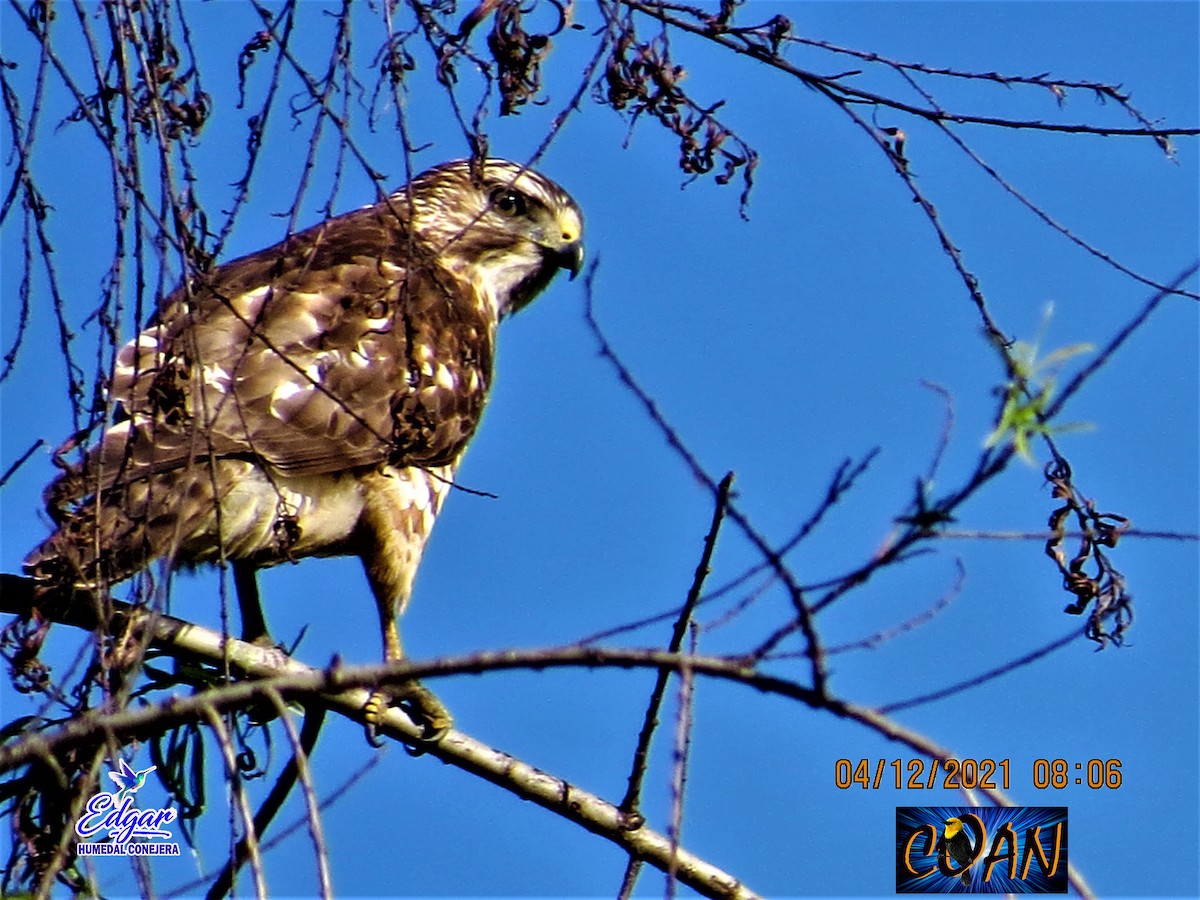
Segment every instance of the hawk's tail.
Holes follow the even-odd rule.
[[[174,555],[202,525],[203,511],[212,511],[214,492],[210,478],[152,476],[65,502],[60,499],[71,493],[71,475],[59,478],[47,491],[47,505],[59,528],[25,557],[24,571],[36,580],[93,589],[125,580],[159,557]]]

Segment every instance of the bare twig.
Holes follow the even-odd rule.
[[[721,481],[709,530],[705,538],[701,558],[697,566],[686,599],[678,614],[668,646],[669,652],[679,653],[708,574],[720,527],[730,495],[734,475],[730,471]],[[649,751],[670,674],[669,670],[660,670],[648,703],[634,754],[626,793],[619,806],[631,823],[644,821],[638,810],[641,789],[648,766]],[[619,895],[629,896],[636,880],[638,861],[631,856]]]
[[[934,122],[941,121],[992,126],[1011,129],[1021,129],[1101,136],[1131,136],[1157,138],[1200,135],[1200,127],[1159,128],[1143,124],[1135,129],[1090,125],[1086,123],[1052,123],[1036,120],[1025,120],[979,115],[958,111],[941,112],[912,105],[894,98],[850,87],[837,77],[831,78],[807,71],[788,62],[773,49],[754,41],[740,40],[727,30],[712,28],[709,24],[666,14],[672,4],[635,0],[618,0],[621,4],[652,17],[680,30],[694,34],[742,55],[747,55],[795,78],[840,103],[853,102],[888,108]],[[775,17],[783,20],[789,30],[791,25],[782,17]]]
[[[45,444],[44,439],[39,438],[32,443],[5,471],[0,477],[0,487],[4,486],[12,475],[41,447]]]
[[[960,681],[946,687],[911,698],[886,704],[877,708],[880,713],[889,714],[947,698],[979,686],[1025,666],[1078,640],[1082,637],[1078,629],[1072,629],[1069,633],[1013,660],[975,676]]]
[[[298,735],[289,717],[290,713],[277,692],[268,690],[266,696],[273,706],[293,744],[293,756],[281,773],[253,819],[253,828],[238,842],[231,857],[212,883],[206,895],[213,900],[225,896],[232,888],[237,870],[246,862],[252,860],[252,852],[258,852],[259,842],[299,779],[303,786],[305,801],[308,808],[308,822],[314,845],[314,856],[317,862],[322,897],[332,896],[328,863],[314,789],[308,769],[308,762],[326,716],[326,710],[319,706],[306,707],[302,731]]]
[[[771,546],[750,521],[733,503],[726,503],[727,514],[760,553],[788,592],[796,615],[790,627],[803,633],[806,642],[805,651],[809,661],[814,689],[819,693],[824,691],[827,676],[822,648],[809,605],[798,582],[783,561],[782,554]],[[695,479],[716,496],[720,486],[706,471],[663,415],[655,402],[639,384],[617,354],[601,330],[593,312],[592,285],[597,267],[594,263],[586,275],[584,316],[588,326],[599,344],[601,356],[611,364],[621,381],[639,401],[651,420],[661,432],[669,445],[685,462]]]

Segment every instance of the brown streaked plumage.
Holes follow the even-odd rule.
[[[404,610],[427,537],[488,399],[498,321],[532,301],[561,267],[577,273],[581,264],[582,215],[573,200],[553,182],[508,161],[489,160],[482,164],[450,163],[425,172],[383,202],[327,220],[272,247],[199,274],[162,301],[149,325],[119,352],[109,390],[114,419],[78,464],[68,465],[47,490],[47,508],[57,528],[25,561],[35,578],[90,587],[122,581],[158,558],[185,565],[229,559],[252,593],[254,568],[309,556],[361,556],[380,612],[386,660],[401,658],[396,617]],[[414,687],[419,707],[428,699],[431,732],[445,731],[450,718],[435,700]],[[247,637],[264,637],[257,600],[242,612]]]

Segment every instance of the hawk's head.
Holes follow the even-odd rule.
[[[545,288],[559,268],[566,268],[574,278],[583,262],[582,215],[574,200],[554,182],[536,172],[505,160],[489,159],[481,163],[454,161],[424,172],[390,199],[396,207],[411,209],[411,233],[446,267],[471,280],[493,301],[500,315],[519,310]]]

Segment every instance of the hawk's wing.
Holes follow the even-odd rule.
[[[154,321],[119,353],[109,396],[120,408],[119,420],[90,454],[86,468],[93,487],[106,488],[211,458],[252,457],[288,474],[328,473],[388,461],[436,466],[456,457],[472,434],[481,414],[491,367],[491,330],[468,286],[430,260],[411,262],[412,250],[395,213],[385,203],[332,219],[279,245],[212,270],[189,292],[181,288],[164,301]]]

